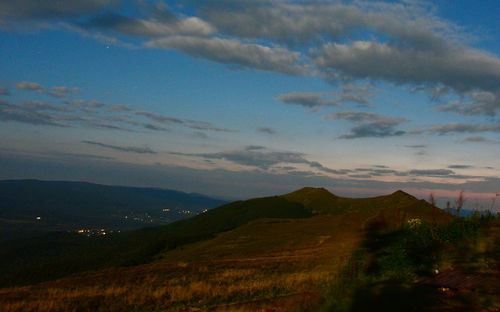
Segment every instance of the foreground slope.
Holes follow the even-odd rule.
[[[266,307],[276,311],[289,311],[316,301],[321,289],[336,279],[362,241],[366,224],[373,218],[384,218],[394,226],[409,218],[421,218],[429,221],[444,222],[453,217],[403,192],[370,199],[349,199],[337,197],[323,189],[306,188],[296,192],[284,195],[237,202],[222,206],[195,217],[158,228],[152,228],[121,235],[123,242],[137,247],[119,255],[126,258],[134,252],[139,256],[147,253],[152,263],[126,267],[118,267],[84,273],[79,275],[37,285],[5,289],[0,292],[0,301],[6,311],[24,310],[29,311],[41,310],[66,311],[73,307],[79,310],[120,311],[125,310],[202,311],[253,311]]]

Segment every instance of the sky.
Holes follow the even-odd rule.
[[[0,0],[0,179],[28,178],[85,181],[118,185],[153,186],[230,198],[246,198],[286,193],[304,186],[324,187],[341,196],[376,196],[402,189],[423,199],[433,193],[437,198],[456,197],[462,189],[471,202],[488,203],[500,192],[500,30],[498,1],[334,1],[238,0],[122,1],[112,0],[60,1]]]

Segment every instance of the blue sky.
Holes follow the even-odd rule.
[[[352,196],[384,194],[401,188],[422,198],[433,192],[439,196],[452,196],[462,189],[471,197],[490,199],[500,192],[500,119],[500,24],[495,13],[500,11],[499,1],[308,1],[128,1],[102,0],[62,2],[53,0],[45,1],[0,1],[0,179],[29,178],[82,180],[100,183],[163,187],[235,198],[244,198],[288,192],[306,185],[325,187],[338,194]]]

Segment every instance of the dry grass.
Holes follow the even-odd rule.
[[[164,254],[153,263],[133,267],[117,268],[85,273],[55,281],[30,286],[0,289],[0,310],[8,312],[21,311],[94,311],[98,312],[119,311],[293,311],[301,308],[306,310],[322,302],[321,291],[334,280],[361,240],[363,224],[371,215],[362,213],[353,213],[340,216],[320,216],[307,219],[282,220],[261,219],[219,235],[213,239],[188,245]]]
[[[46,283],[34,286],[4,289],[0,290],[0,306],[2,311],[171,311],[177,311],[185,309],[224,310],[231,306],[244,311],[247,304],[254,306],[261,301],[267,304],[274,299],[283,300],[286,296],[288,301],[295,296],[316,291],[323,284],[334,277],[328,272],[313,271],[293,272],[274,272],[273,267],[287,268],[289,264],[280,263],[246,262],[231,263],[202,263],[192,264],[187,267],[177,267],[184,273],[180,274],[174,266],[149,265],[149,269],[156,271],[157,275],[139,276],[135,269],[111,270],[106,274],[88,275],[79,279],[85,279],[87,283],[78,283],[78,279],[67,278],[56,282]],[[130,277],[118,284],[114,277],[118,275],[126,274]],[[112,280],[107,284],[106,279]]]
[[[358,217],[351,219],[327,216],[297,220],[260,220],[221,235],[212,240],[198,243],[167,253],[155,263],[127,268],[118,268],[86,273],[52,282],[26,287],[0,289],[0,310],[5,311],[194,311],[253,311],[261,309],[272,311],[287,311],[319,302],[321,288],[333,279],[357,244],[359,237],[356,231],[346,231]]]

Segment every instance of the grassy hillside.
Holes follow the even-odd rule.
[[[350,304],[362,288],[375,280],[354,284],[354,272],[363,271],[372,251],[364,249],[373,223],[384,220],[386,237],[397,237],[382,248],[380,262],[386,270],[410,272],[412,261],[398,251],[414,238],[409,226],[417,220],[431,230],[430,238],[437,237],[443,241],[442,247],[454,250],[450,244],[468,239],[459,235],[468,225],[427,203],[402,192],[369,199],[348,199],[338,197],[322,189],[306,188],[290,194],[231,203],[191,218],[165,226],[124,233],[113,238],[112,247],[121,249],[105,261],[107,269],[87,272],[32,286],[7,288],[0,290],[0,307],[7,311],[65,311],[73,309],[83,311],[252,311],[260,310],[287,311],[322,309],[336,311],[332,306]],[[46,269],[54,268],[54,263],[47,262]],[[332,291],[342,294],[342,298],[332,295]],[[11,284],[19,283],[12,274]],[[45,280],[58,277],[54,275],[38,280]],[[343,292],[338,292],[336,287],[343,287]],[[426,244],[419,251],[426,252]],[[327,206],[323,212],[318,208]],[[27,271],[17,271],[22,275]]]
[[[231,220],[240,225],[215,234],[210,238],[159,252],[151,263],[89,272],[38,285],[0,289],[0,306],[9,311],[21,310],[32,311],[42,310],[65,311],[72,307],[84,311],[332,311],[367,310],[364,300],[370,303],[368,310],[380,307],[392,312],[400,296],[409,303],[428,304],[427,299],[436,293],[425,293],[423,297],[408,297],[408,290],[413,288],[413,280],[420,271],[433,271],[435,265],[440,269],[456,266],[464,247],[479,248],[471,257],[478,253],[485,255],[479,260],[470,260],[468,264],[482,263],[483,270],[494,267],[500,240],[497,220],[489,224],[478,219],[470,220],[450,217],[434,223],[433,211],[414,198],[414,204],[402,207],[388,205],[378,210],[367,209],[337,215],[321,214],[311,216],[306,208],[297,203],[292,205],[281,196],[234,203],[212,210],[210,217],[198,216],[197,221],[187,226],[188,220],[180,221],[188,227],[204,228],[224,215],[232,216],[222,222],[217,221],[219,229],[228,229]],[[456,296],[434,304],[433,309],[439,311],[448,301],[460,308],[461,293]],[[387,302],[377,301],[378,290],[384,295],[394,294]],[[403,275],[406,279],[394,285],[385,279]],[[284,216],[293,207],[297,208],[295,217],[310,216],[306,218],[288,218]],[[274,214],[275,218],[261,218],[273,208],[281,206]],[[417,218],[421,224],[417,231],[414,225]],[[486,293],[483,300],[496,300]],[[379,265],[378,273],[372,273],[375,264]],[[422,259],[424,266],[415,266]],[[235,217],[246,216],[243,220]],[[372,225],[383,224],[380,228]]]
[[[112,266],[133,265],[151,261],[152,257],[164,250],[169,250],[188,243],[211,238],[214,234],[234,228],[260,218],[298,218],[311,217],[310,213],[299,204],[290,202],[278,197],[270,197],[237,202],[221,206],[198,215],[189,219],[178,221],[164,226],[144,228],[139,230],[98,237],[87,237],[73,233],[57,232],[35,237],[8,241],[0,244],[0,285],[26,284],[64,276],[72,273]]]

